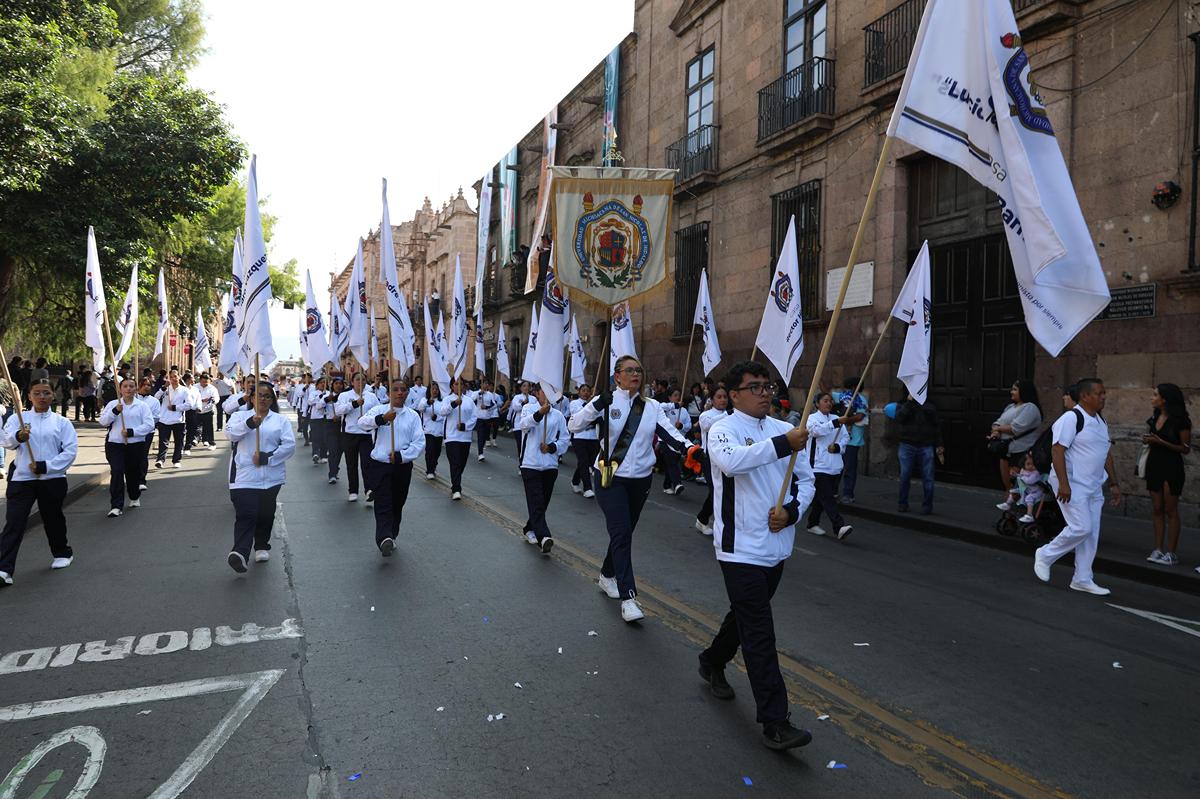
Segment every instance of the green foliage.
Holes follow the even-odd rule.
[[[292,258],[280,267],[270,266],[269,271],[273,297],[277,300],[287,304],[304,306],[306,297],[299,281],[299,265],[297,260]]]
[[[123,71],[144,72],[183,71],[193,66],[201,52],[204,32],[201,0],[107,0],[107,5],[116,13],[118,26],[121,32],[116,68]]]

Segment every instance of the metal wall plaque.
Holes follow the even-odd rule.
[[[872,306],[873,300],[873,283],[874,261],[856,264],[843,304],[843,308],[851,308]],[[825,299],[826,311],[832,311],[834,307],[847,268],[843,267],[827,271]]]
[[[1111,302],[1097,318],[1102,320],[1143,318],[1156,316],[1156,283],[1148,283],[1139,285],[1110,289]]]

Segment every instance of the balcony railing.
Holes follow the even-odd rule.
[[[762,141],[793,126],[814,115],[832,115],[834,106],[834,59],[813,58],[770,84],[758,92],[758,141]]]
[[[907,0],[864,28],[865,40],[864,87],[871,86],[905,70],[907,65],[927,0]]]
[[[676,180],[680,183],[688,181],[700,174],[717,172],[719,127],[712,125],[703,125],[666,148],[666,163],[668,168],[679,170]]]

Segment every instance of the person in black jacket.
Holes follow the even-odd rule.
[[[922,515],[932,514],[934,488],[935,454],[939,461],[944,460],[941,431],[936,407],[927,400],[922,406],[909,394],[903,404],[897,409],[895,419],[899,427],[899,447],[900,477],[898,509],[902,512],[908,511],[908,503],[910,482],[914,467],[920,468],[923,490]]]

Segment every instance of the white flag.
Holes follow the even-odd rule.
[[[556,163],[557,137],[558,109],[556,105],[543,120],[543,150],[541,162],[535,226],[532,244],[527,257],[525,294],[529,294],[535,289],[539,276],[540,268],[541,238],[546,233],[548,212],[551,204],[552,175],[550,168]]]
[[[345,306],[349,313],[349,346],[355,358],[364,369],[369,361],[368,340],[369,336],[367,312],[365,275],[363,263],[362,247],[363,243],[361,237],[359,240]]]
[[[534,360],[537,348],[539,327],[539,322],[536,302],[532,304],[531,314],[530,329],[521,376],[521,380],[534,382],[538,379],[533,369]]]
[[[299,342],[302,362],[305,364],[311,364],[308,348],[307,319],[307,311],[306,307],[301,307],[299,317]],[[224,345],[223,345],[221,358],[223,358]]]
[[[549,268],[545,277],[541,312],[538,318],[538,342],[528,371],[536,376],[551,403],[557,403],[564,393],[565,351],[570,324],[569,305],[566,301],[553,269]]]
[[[138,268],[135,262],[131,270],[131,276],[127,293],[120,312],[116,320],[116,326],[122,337],[115,359],[119,362],[131,349],[136,332],[138,317]]]
[[[506,329],[502,320],[499,325],[497,336],[496,365],[496,369],[499,374],[511,379],[510,369],[506,337]]]
[[[232,293],[227,291],[223,298],[222,307],[222,340],[220,350],[218,354],[218,370],[226,374],[232,374],[238,365],[238,359],[239,349],[234,318],[234,311]],[[302,312],[300,328],[303,334],[304,322]],[[306,351],[301,336],[302,354]]]
[[[330,354],[330,361],[336,365],[344,353],[348,339],[347,320],[344,314],[343,305],[333,290],[330,294],[329,329],[329,338],[328,343]]]
[[[475,276],[475,314],[481,317],[483,304],[484,280],[487,264],[492,196],[492,170],[489,169],[481,181],[480,202],[478,210],[476,267]]]
[[[614,373],[617,360],[626,355],[637,356],[629,303],[625,301],[613,307],[609,338],[610,346],[610,374]]]
[[[447,365],[449,370],[455,378],[460,377],[465,369],[469,348],[469,343],[465,295],[460,258],[456,253],[454,285],[450,318],[451,324],[449,348]]]
[[[1030,82],[1030,68],[1009,0],[979,0],[969,3],[930,0],[924,13],[901,90],[887,133],[958,166],[999,196],[1000,208],[1028,330],[1043,348],[1056,357],[1074,336],[1107,306],[1111,295],[1043,102]]]
[[[696,309],[694,319],[694,324],[702,326],[704,339],[702,356],[703,372],[705,376],[709,375],[721,360],[722,355],[715,325],[715,315],[712,305],[709,289],[706,270],[702,270]],[[688,387],[684,386],[685,392]]]
[[[243,328],[245,295],[243,289],[243,255],[244,251],[240,229],[235,232],[232,258],[230,298],[225,319],[221,352],[218,357],[218,368],[226,373],[232,373],[236,367],[240,366],[243,374],[248,374],[251,370],[252,363],[243,355],[239,330]]]
[[[571,379],[577,387],[587,383],[586,372],[588,364],[582,341],[579,332],[575,316],[572,313],[569,337],[569,347],[571,354]]]
[[[93,350],[93,365],[96,372],[101,372],[104,367],[106,352],[104,333],[106,306],[103,283],[93,228],[89,226],[87,237],[85,290],[85,342]]]
[[[250,365],[258,355],[260,368],[265,369],[276,360],[271,331],[268,308],[272,295],[265,243],[259,209],[256,170],[256,156],[252,156],[247,184],[244,223],[244,242],[242,290],[244,294],[244,316],[239,331],[242,355]]]
[[[931,343],[931,283],[928,244],[926,240],[903,285],[890,314],[906,325],[906,335],[898,372],[898,376],[916,401],[923,405],[928,396]]]
[[[156,358],[163,353],[169,324],[169,310],[163,269],[160,267],[157,284],[158,323],[156,337],[155,349],[152,357]]]
[[[482,306],[477,304],[477,308],[475,322],[475,368],[481,381],[486,375],[486,362],[484,338]]]
[[[196,313],[196,331],[194,343],[194,349],[193,364],[196,371],[203,372],[212,369],[212,363],[209,340],[201,311],[198,307]]]
[[[438,316],[438,326],[435,328],[431,320],[428,302],[423,304],[423,315],[431,377],[439,386],[444,397],[450,395],[450,376],[446,365],[443,347],[444,341],[438,330],[441,326],[442,320],[440,310]]]
[[[785,381],[790,381],[792,373],[803,352],[803,312],[799,292],[799,274],[795,227],[795,216],[790,219],[783,246],[774,272],[755,344],[759,351],[775,365]]]
[[[380,359],[376,326],[373,307],[370,318],[370,356],[377,366]]]
[[[405,300],[400,291],[387,198],[387,182],[384,178],[382,194],[383,208],[380,232],[380,279],[385,283],[388,303],[387,312],[391,345],[391,356],[399,365],[399,374],[404,374],[414,364],[414,334]]]
[[[327,341],[323,315],[318,305],[313,288],[310,271],[306,269],[306,300],[304,317],[302,346],[306,354],[305,359],[314,373],[320,371],[327,363],[335,360]]]

